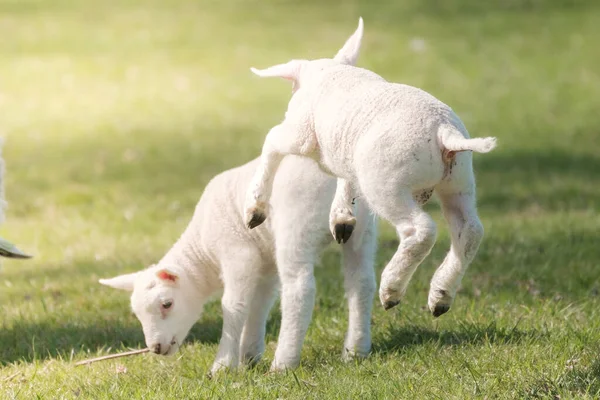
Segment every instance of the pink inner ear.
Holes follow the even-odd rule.
[[[160,271],[157,275],[160,279],[164,280],[168,280],[174,282],[177,280],[177,276],[169,273],[168,272],[163,270],[164,271]]]

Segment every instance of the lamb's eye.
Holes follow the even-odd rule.
[[[162,303],[162,307],[165,309],[169,309],[172,305],[174,303],[170,300],[167,300]]]

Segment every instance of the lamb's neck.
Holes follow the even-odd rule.
[[[213,289],[210,287],[212,268],[210,268],[210,262],[208,257],[204,254],[199,245],[199,239],[196,231],[190,225],[177,241],[161,260],[159,264],[161,265],[174,267],[181,271],[193,281],[194,285],[203,296],[210,296]]]

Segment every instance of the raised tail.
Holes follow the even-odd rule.
[[[465,138],[462,132],[460,132],[455,126],[441,126],[438,132],[439,141],[445,149],[456,152],[469,150],[481,153],[488,153],[496,147],[496,137],[476,138]]]

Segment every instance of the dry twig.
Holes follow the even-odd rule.
[[[81,361],[76,363],[75,366],[77,366],[86,365],[94,362],[101,361],[109,359],[124,357],[149,352],[149,348],[144,348],[146,349],[135,350],[127,352],[108,355],[91,359]]]
[[[21,373],[21,371],[18,371],[14,373],[7,377],[3,379],[3,382],[9,381],[11,380]]]

